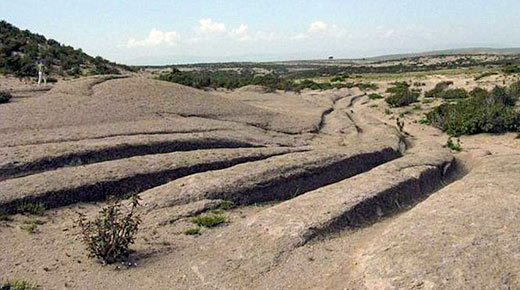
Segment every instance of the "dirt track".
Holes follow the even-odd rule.
[[[0,226],[0,277],[29,279],[48,289],[117,289],[124,285],[137,289],[456,289],[519,287],[517,234],[520,215],[516,191],[520,145],[504,136],[491,146],[491,155],[483,156],[479,140],[468,138],[468,151],[455,157],[441,145],[445,138],[433,129],[407,122],[404,133],[397,130],[389,117],[372,107],[362,92],[345,89],[297,94],[280,92],[266,93],[255,87],[247,87],[231,92],[206,92],[174,84],[138,78],[108,78],[84,78],[60,83],[47,93],[0,106],[0,208],[14,214],[22,203],[41,202],[48,208],[35,235],[19,229],[23,222],[35,218],[17,214]],[[124,195],[131,192],[139,192],[144,201],[143,222],[131,259],[138,266],[103,266],[87,257],[73,225],[76,210],[91,216],[101,207],[108,194]],[[228,211],[229,223],[213,229],[203,229],[201,236],[185,236],[184,231],[191,226],[189,217],[216,208],[228,200],[236,206]]]

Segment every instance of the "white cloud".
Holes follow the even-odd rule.
[[[322,21],[313,21],[309,26],[306,33],[301,33],[296,35],[291,39],[298,40],[304,39],[310,37],[317,37],[338,38],[342,38],[346,36],[346,31],[345,29],[334,24],[330,24],[326,22]]]
[[[274,32],[271,32],[257,31],[254,36],[254,40],[259,41],[268,41],[268,42],[281,39],[282,37],[281,35]]]
[[[394,29],[383,27],[385,26],[377,26],[376,29],[377,36],[381,38],[387,38],[385,39],[392,38],[394,35],[395,37],[396,32]]]
[[[322,21],[314,21],[316,22],[312,22],[309,27],[308,30],[309,33],[317,33],[326,31],[328,27],[328,24]]]
[[[225,24],[221,23],[213,22],[214,21],[210,18],[204,18],[206,19],[202,19],[198,22],[200,23],[199,30],[201,33],[208,34],[213,34],[222,33],[226,31],[226,27]]]
[[[137,40],[134,38],[129,39],[128,44],[127,42],[127,47],[140,47],[138,46],[146,47],[157,46],[165,44],[168,45],[175,45],[180,38],[180,35],[175,31],[166,32],[158,30],[154,28],[150,32],[147,38],[141,40]]]
[[[250,35],[248,33],[248,29],[247,25],[243,24],[241,24],[238,28],[234,29],[230,32],[230,36],[235,39],[241,41],[245,41],[251,39]]]
[[[293,40],[300,40],[308,38],[306,37],[308,36],[304,33],[299,33],[290,38]]]

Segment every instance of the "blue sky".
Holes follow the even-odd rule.
[[[114,61],[130,64],[165,64],[195,62],[280,60],[325,58],[330,55],[340,58],[353,58],[397,53],[468,47],[520,47],[520,22],[518,16],[520,1],[516,0],[449,0],[424,1],[414,0],[384,0],[306,1],[273,0],[241,1],[236,0],[216,1],[175,1],[59,0],[46,1],[20,0],[0,0],[0,17],[21,28],[30,30],[79,48],[92,55],[99,55]]]

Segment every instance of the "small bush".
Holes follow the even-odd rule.
[[[460,144],[460,139],[457,139],[457,140],[455,143],[451,137],[447,140],[446,147],[447,147],[451,150],[460,152],[462,149],[461,142]]]
[[[372,93],[368,95],[368,98],[371,100],[381,99],[383,98],[380,94],[376,93]]]
[[[445,91],[440,94],[440,97],[444,99],[459,99],[466,98],[468,95],[466,91],[462,88],[457,88],[455,89],[450,89]]]
[[[390,109],[386,108],[385,107],[384,113],[385,115],[389,115],[393,113],[392,112]]]
[[[510,85],[510,86],[507,90],[507,94],[511,96],[514,100],[515,101],[517,101],[520,97],[520,81],[518,81],[514,83]]]
[[[442,97],[442,93],[450,86],[454,84],[453,83],[452,81],[444,81],[437,84],[436,85],[433,89],[425,92],[425,98],[431,98],[438,97]]]
[[[192,221],[195,224],[200,227],[205,227],[209,228],[214,227],[220,224],[224,223],[228,221],[227,217],[220,212],[219,211],[215,211],[208,214],[200,215],[196,217],[192,218],[191,222]]]
[[[8,103],[12,98],[12,96],[10,92],[6,91],[0,91],[0,104],[4,103]]]
[[[41,288],[35,284],[31,283],[21,280],[8,280],[5,282],[1,282],[0,285],[0,289],[3,290],[37,290]]]
[[[360,89],[364,91],[369,90],[375,90],[379,88],[376,84],[372,83],[358,83],[356,86]]]
[[[113,201],[109,206],[101,210],[96,218],[92,221],[87,221],[84,215],[81,215],[77,222],[81,230],[81,237],[83,242],[87,247],[89,253],[89,257],[99,259],[104,263],[111,264],[127,256],[129,252],[129,246],[134,243],[138,228],[141,222],[141,217],[135,214],[136,209],[139,205],[139,196],[135,195],[131,198],[131,208],[129,209],[123,206],[120,200]]]
[[[348,76],[342,75],[338,75],[334,77],[329,81],[332,82],[345,82],[347,77]]]
[[[412,91],[407,87],[396,87],[392,88],[387,89],[392,93],[391,96],[388,97],[384,100],[392,107],[399,107],[408,106],[409,104],[417,102],[419,95],[419,93]]]
[[[503,69],[504,73],[509,74],[520,73],[520,66],[516,65],[511,65],[507,66]]]

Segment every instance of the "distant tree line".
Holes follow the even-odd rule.
[[[274,73],[264,74],[256,74],[250,70],[235,71],[231,70],[223,71],[224,70],[212,71],[181,71],[175,67],[169,72],[165,72],[160,74],[157,79],[176,83],[197,88],[219,88],[234,89],[249,85],[257,85],[265,87],[272,91],[277,90],[294,91],[298,92],[304,89],[310,89],[321,90],[345,87],[346,85],[342,83],[317,82],[307,79],[300,82],[280,76]]]

